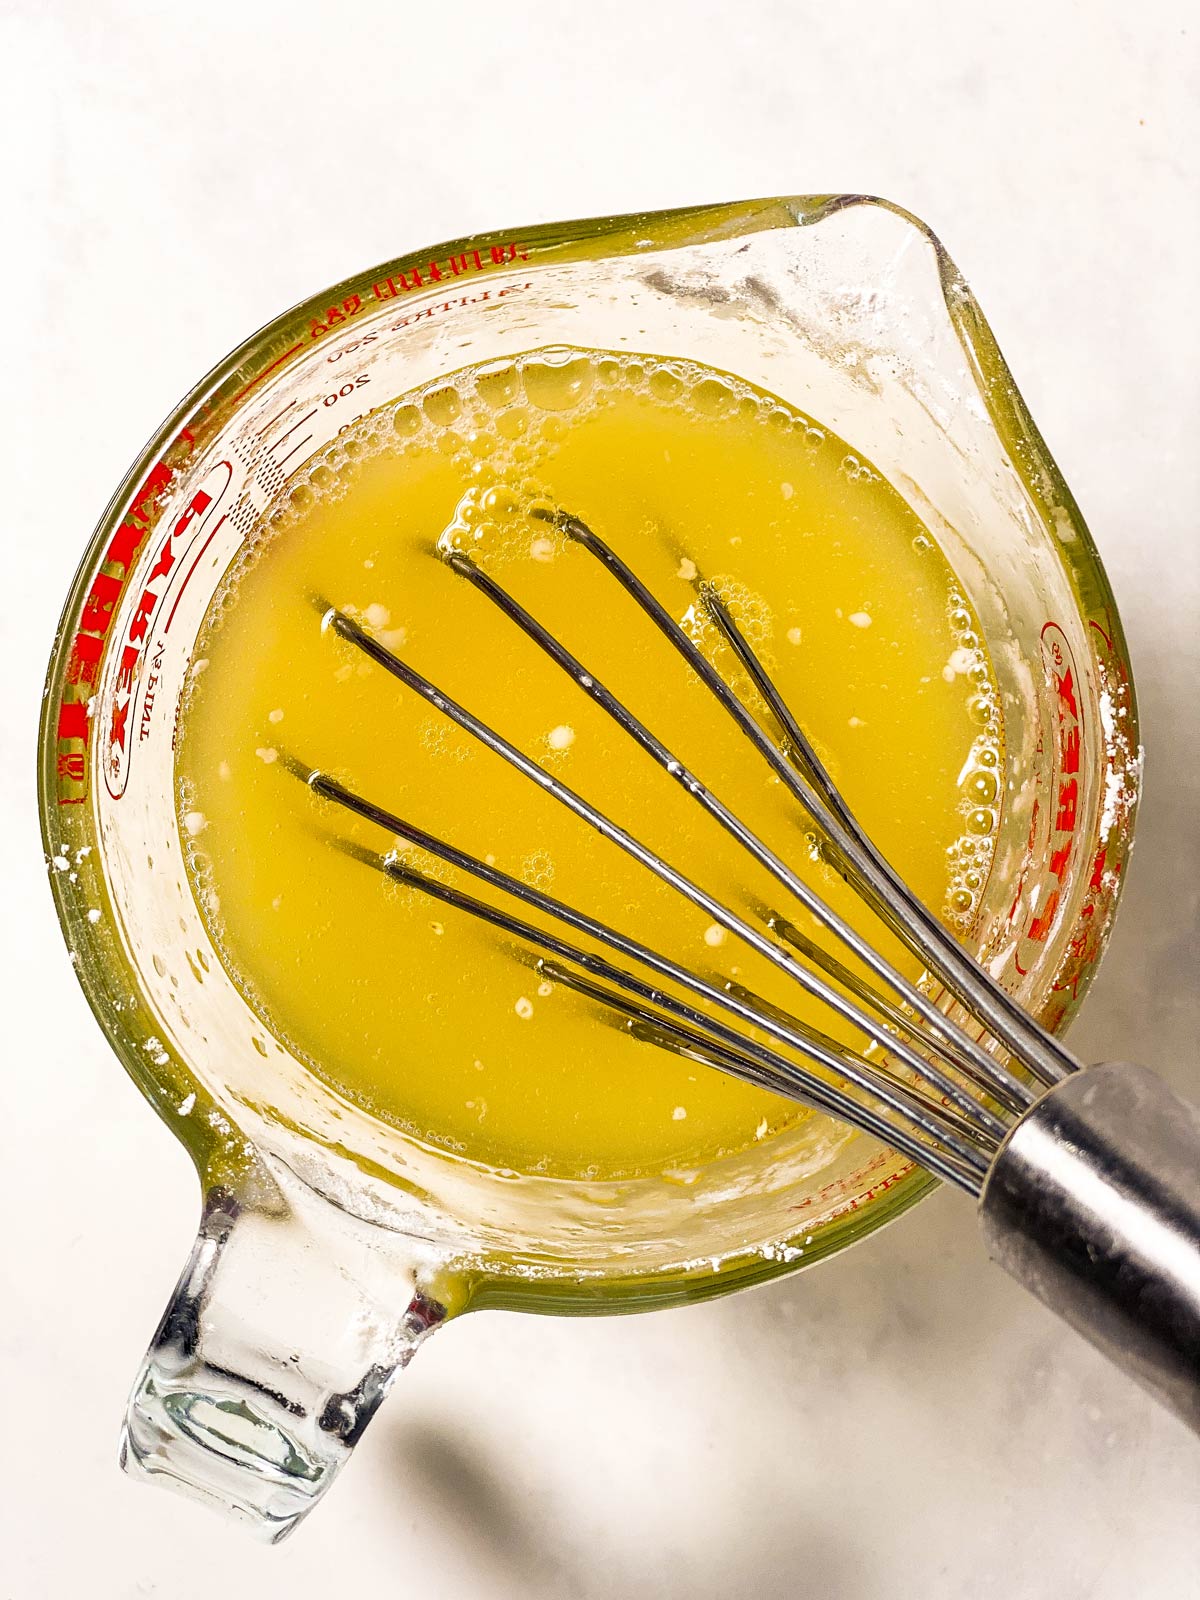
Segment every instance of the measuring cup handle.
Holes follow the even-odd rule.
[[[209,1190],[197,1239],[134,1385],[122,1434],[121,1464],[128,1473],[171,1487],[224,1510],[269,1544],[283,1539],[326,1491],[383,1399],[394,1377],[447,1312],[418,1289],[410,1254],[400,1237],[363,1224],[309,1191],[301,1206],[281,1201],[265,1209],[248,1206],[227,1188]]]

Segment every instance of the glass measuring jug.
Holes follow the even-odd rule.
[[[546,344],[703,356],[819,418],[875,463],[922,518],[952,563],[987,635],[1004,708],[1008,788],[972,943],[1015,994],[1050,1026],[1062,1026],[1078,1003],[1108,932],[1132,827],[1138,765],[1132,694],[1119,623],[1087,532],[1023,406],[975,304],[939,243],[912,217],[880,201],[843,197],[760,202],[537,229],[513,237],[460,242],[368,272],[285,314],[230,357],[184,401],[140,456],[100,523],[69,598],[51,667],[41,744],[42,812],[55,897],[80,978],[115,1050],[197,1163],[205,1199],[199,1238],[136,1384],[125,1431],[125,1464],[231,1508],[269,1539],[284,1535],[324,1491],[417,1342],[446,1317],[478,1305],[564,1312],[644,1309],[718,1293],[814,1262],[896,1215],[931,1186],[928,1177],[861,1135],[820,1150],[791,1134],[713,1163],[688,1190],[656,1179],[591,1184],[505,1173],[423,1146],[326,1089],[264,1026],[223,968],[190,894],[173,801],[173,722],[197,632],[221,575],[288,477],[350,422],[464,363],[500,359]]]

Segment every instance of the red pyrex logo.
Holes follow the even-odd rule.
[[[152,630],[164,636],[169,630],[179,598],[222,519],[216,516],[232,481],[232,464],[224,460],[211,469],[170,524],[153,553],[151,566],[126,629],[116,674],[103,714],[105,744],[101,755],[107,792],[116,800],[122,796],[128,783],[133,747],[149,736],[161,661],[161,640],[154,656],[146,661]]]

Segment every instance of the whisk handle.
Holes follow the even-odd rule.
[[[1038,1100],[1009,1134],[989,1171],[980,1201],[980,1223],[991,1258],[1200,1434],[1200,1110],[1179,1098],[1158,1076],[1139,1066],[1109,1063],[1070,1076]]]

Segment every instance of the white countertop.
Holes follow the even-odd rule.
[[[4,1192],[0,1600],[197,1600],[414,1593],[437,1600],[935,1596],[966,1600],[1155,1600],[1198,1592],[1200,1445],[984,1261],[968,1204],[946,1193],[846,1257],[758,1292],[682,1312],[588,1323],[480,1314],[439,1334],[406,1373],[328,1500],[289,1544],[269,1552],[187,1503],[130,1485],[113,1456],[125,1392],[192,1237],[197,1201],[190,1166],[111,1059],[70,974],[42,874],[32,795],[37,699],[58,609],[91,527],[144,438],[196,377],[255,326],[320,285],[409,248],[491,226],[773,193],[861,189],[902,201],[939,231],[971,283],[1098,541],[1131,638],[1149,760],[1138,846],[1111,951],[1072,1041],[1084,1056],[1143,1058],[1200,1098],[1197,989],[1200,354],[1195,285],[1200,255],[1196,29],[1187,1],[1008,4],[615,3],[424,6],[215,3],[196,8],[19,0],[0,16],[3,140],[6,505],[0,837],[3,852]]]

